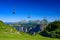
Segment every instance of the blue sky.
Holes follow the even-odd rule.
[[[31,17],[30,20],[32,20],[39,20],[37,19],[42,20],[45,16],[48,21],[52,21],[58,19],[60,20],[60,1],[58,0],[0,0],[0,20],[4,21],[5,22],[16,22],[22,20],[29,20],[27,17],[28,17],[28,15],[29,13]],[[13,12],[13,8],[15,8],[16,14],[11,13]]]

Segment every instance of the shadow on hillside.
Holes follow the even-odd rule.
[[[48,34],[43,32],[38,34],[44,37],[55,38],[56,38],[60,39],[60,37],[57,37],[57,35],[55,36],[51,35],[53,34]]]

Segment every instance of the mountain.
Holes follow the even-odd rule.
[[[0,22],[0,40],[60,40],[60,39],[52,38],[44,37],[38,34],[34,36],[32,35],[27,34],[23,32],[20,32],[20,34],[15,34],[18,33],[15,29],[1,21]],[[12,29],[12,30],[11,31],[11,29]],[[12,33],[12,34],[11,35],[11,33]]]

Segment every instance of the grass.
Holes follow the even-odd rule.
[[[11,26],[4,24],[1,20],[0,23],[0,40],[60,40],[60,39],[54,38],[43,37],[43,36],[36,34],[38,35],[34,35],[32,36],[28,34],[21,32],[20,33],[16,30],[10,27]],[[12,29],[12,32],[11,30]]]
[[[15,33],[1,33],[0,31],[0,40],[60,40],[60,39],[54,38],[50,38],[41,36],[37,34],[38,35],[32,36],[31,35],[24,33],[17,34]]]

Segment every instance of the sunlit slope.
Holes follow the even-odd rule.
[[[38,35],[32,36],[28,34],[23,33],[17,34],[9,34],[5,33],[7,34],[2,33],[4,34],[0,33],[0,40],[60,40],[60,39],[52,38],[44,37],[37,34]]]
[[[1,21],[0,22],[0,32],[5,33],[12,33],[17,32],[15,29]]]

